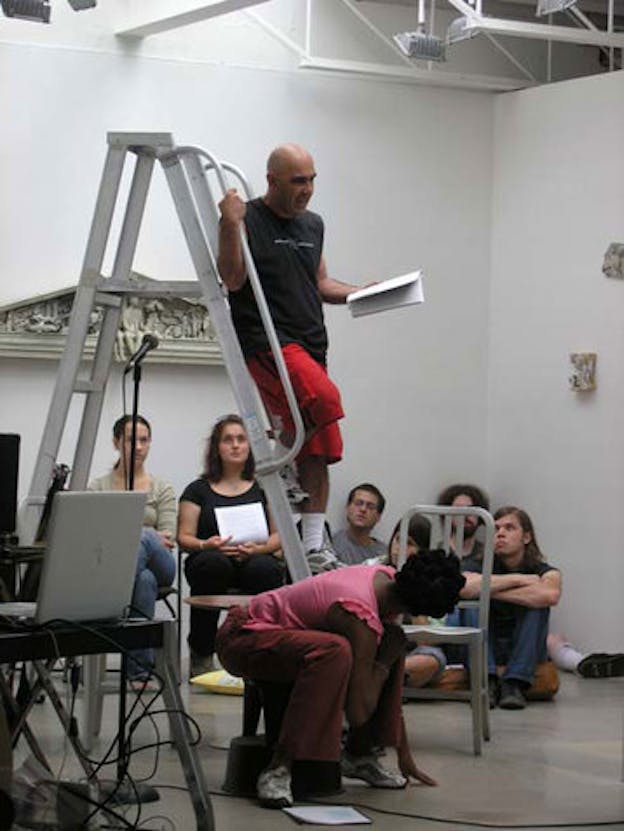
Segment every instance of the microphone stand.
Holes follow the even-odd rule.
[[[122,651],[121,656],[119,705],[118,716],[118,738],[117,781],[104,790],[110,790],[110,796],[120,804],[132,804],[158,801],[160,797],[156,788],[145,783],[123,784],[127,771],[125,759],[126,702],[127,686],[127,654]],[[143,355],[134,362],[133,369],[133,391],[130,460],[126,475],[126,486],[129,491],[134,491],[137,429],[139,394],[142,372],[142,365]]]

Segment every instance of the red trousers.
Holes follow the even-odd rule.
[[[298,462],[310,456],[320,456],[326,458],[328,465],[339,461],[342,456],[343,446],[341,434],[337,421],[344,417],[339,390],[329,377],[325,366],[317,362],[299,344],[289,343],[282,347],[282,353],[309,438],[305,441],[297,458]],[[283,430],[286,434],[294,435],[294,424],[273,357],[270,353],[259,353],[248,358],[247,365],[270,415],[274,429]]]
[[[295,759],[335,761],[340,758],[344,708],[353,660],[350,644],[343,636],[325,631],[286,629],[252,630],[241,628],[248,620],[248,609],[241,607],[233,607],[217,634],[216,647],[220,661],[230,674],[252,680],[291,683],[293,687],[282,722],[278,743]],[[381,693],[377,708],[369,722],[371,741],[380,746],[398,746],[400,734],[403,659],[393,666]]]

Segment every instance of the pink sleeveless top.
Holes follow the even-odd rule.
[[[380,572],[394,578],[396,571],[388,566],[356,565],[326,572],[278,589],[265,592],[251,598],[249,605],[250,618],[243,629],[304,629],[327,630],[326,618],[328,610],[334,603],[338,603],[362,620],[375,632],[379,643],[383,630],[374,589],[374,577]]]

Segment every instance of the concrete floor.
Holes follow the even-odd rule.
[[[622,781],[622,730],[624,707],[624,679],[587,680],[565,675],[561,689],[554,703],[534,703],[521,712],[492,711],[492,739],[479,759],[471,754],[471,722],[468,704],[456,702],[409,702],[404,706],[409,735],[419,765],[439,780],[439,788],[412,785],[404,791],[384,792],[353,782],[346,783],[343,794],[328,801],[360,807],[380,830],[413,831],[415,819],[423,831],[452,829],[522,827],[542,828],[603,827],[624,828],[624,785]],[[229,797],[222,792],[229,739],[240,733],[242,698],[190,691],[187,684],[181,686],[188,711],[201,726],[202,737],[199,749],[214,808],[216,827],[220,831],[264,831],[294,828],[293,820],[280,812],[260,808],[250,799]],[[196,823],[175,750],[168,746],[160,751],[157,772],[149,780],[159,788],[161,800],[141,808],[142,827],[154,829],[193,829]],[[49,702],[36,706],[31,722],[57,771],[63,756],[62,734]],[[91,755],[102,756],[116,728],[115,695],[106,696],[102,735]],[[133,759],[131,771],[135,777],[150,775],[154,761],[154,751],[148,749]],[[154,741],[154,727],[146,720],[135,735],[140,745]],[[80,776],[70,749],[63,767],[63,778]],[[26,748],[23,739],[16,753],[15,767],[19,766]],[[134,824],[137,809],[131,806],[125,815]],[[157,717],[162,732],[167,735],[166,722]],[[394,764],[394,754],[390,752],[385,763]]]

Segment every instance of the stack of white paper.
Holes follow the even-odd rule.
[[[395,277],[357,291],[347,296],[347,303],[353,317],[358,317],[400,307],[424,302],[423,283],[423,276],[421,270],[407,274]]]
[[[258,502],[253,503],[226,507],[218,507],[214,509],[220,536],[224,538],[231,537],[231,545],[239,545],[250,542],[263,542],[267,540],[269,535],[266,519],[262,504]]]

